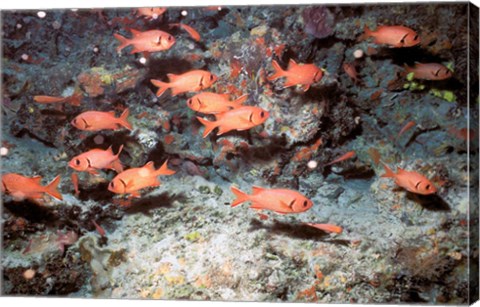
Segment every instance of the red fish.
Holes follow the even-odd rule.
[[[78,106],[81,104],[83,96],[81,93],[76,93],[72,95],[67,97],[62,97],[46,96],[38,95],[33,97],[34,101],[40,103],[44,104],[57,103],[69,103],[74,106]]]
[[[206,114],[214,114],[221,113],[235,109],[242,106],[243,103],[248,99],[248,95],[244,95],[240,97],[233,101],[229,100],[229,94],[220,94],[209,92],[203,92],[194,96],[187,101],[187,106],[192,110]]]
[[[119,52],[124,48],[133,44],[133,48],[131,54],[143,52],[155,52],[167,50],[171,48],[175,43],[175,39],[173,36],[166,32],[158,30],[151,30],[143,32],[137,31],[139,30],[129,29],[133,36],[131,39],[126,38],[114,32],[114,37],[120,42],[120,46],[117,47],[117,52]]]
[[[117,153],[118,154],[114,154],[111,145],[107,150],[97,149],[93,149],[74,157],[69,163],[68,165],[72,168],[78,171],[86,171],[92,174],[97,175],[99,169],[114,169],[118,173],[123,172],[123,166],[120,160],[119,161],[119,156],[123,148],[122,144]]]
[[[201,37],[199,33],[193,28],[192,27],[185,24],[180,23],[176,23],[174,24],[170,24],[170,26],[176,26],[181,28],[187,32],[195,41],[199,42],[201,39]]]
[[[25,199],[34,200],[41,199],[45,193],[57,199],[62,200],[63,198],[59,191],[57,189],[58,185],[60,182],[60,176],[55,177],[47,186],[41,186],[42,177],[38,176],[31,178],[23,176],[18,174],[12,173],[8,173],[6,174],[2,174],[1,181],[2,179],[2,184],[1,191],[12,196],[15,201],[20,201]]]
[[[151,79],[152,84],[158,87],[157,96],[160,97],[166,90],[170,88],[173,96],[186,92],[195,92],[203,90],[208,88],[212,85],[217,81],[217,76],[207,71],[201,70],[193,70],[180,75],[171,74],[167,74],[170,82],[169,83],[163,82],[159,80]]]
[[[115,113],[113,111],[107,112],[93,111],[89,111],[82,113],[77,116],[72,120],[71,124],[78,129],[88,131],[113,130],[117,130],[123,127],[129,130],[132,130],[132,125],[128,122],[129,110],[127,107],[118,119],[115,117]]]
[[[385,164],[383,164],[386,172],[380,177],[387,178],[394,178],[396,184],[410,192],[423,195],[428,195],[436,193],[437,191],[436,187],[424,176],[414,171],[408,171],[398,168],[396,174]]]
[[[465,141],[469,140],[470,141],[474,140],[476,136],[475,130],[471,129],[463,128],[459,129],[453,126],[448,129],[448,132],[457,138]]]
[[[75,192],[75,194],[77,197],[80,193],[79,188],[79,179],[77,173],[72,173],[71,178],[74,188]]]
[[[330,165],[355,157],[356,154],[355,151],[349,151],[340,157],[324,165],[326,166]]]
[[[323,75],[323,70],[319,68],[313,64],[298,64],[292,59],[290,59],[289,64],[287,70],[283,70],[280,66],[277,61],[274,60],[272,63],[275,71],[273,75],[266,78],[270,81],[272,81],[282,77],[286,77],[286,80],[284,84],[284,88],[285,88],[297,85],[301,85],[304,91],[307,91],[313,83],[317,83],[322,79]]]
[[[308,223],[304,223],[307,225],[324,231],[329,232],[333,232],[339,234],[340,234],[343,232],[343,228],[339,226],[331,224],[322,224]]]
[[[92,224],[93,223],[95,227],[97,232],[103,237],[107,236],[106,235],[106,233],[104,229],[99,225],[94,221],[96,220],[92,220]]]
[[[157,19],[164,14],[167,9],[168,8],[159,7],[155,7],[153,8],[149,7],[146,7],[142,8],[137,8],[136,11],[136,15],[141,16],[147,19]]]
[[[420,38],[417,33],[413,30],[407,27],[401,26],[378,26],[376,31],[372,31],[365,25],[364,29],[364,33],[361,37],[361,39],[366,39],[370,37],[375,38],[374,43],[379,44],[383,44],[388,45],[395,48],[404,47],[411,47],[417,45],[421,42]]]
[[[413,121],[411,121],[406,124],[405,125],[400,131],[397,136],[398,139],[403,133],[404,133],[416,125],[417,124]]]
[[[129,169],[117,175],[109,184],[108,189],[112,192],[119,194],[130,194],[134,197],[140,197],[139,190],[149,187],[157,187],[161,184],[157,177],[161,175],[173,175],[175,171],[168,169],[167,162],[166,160],[165,163],[157,170],[155,170],[153,162],[149,162],[142,167]]]
[[[445,80],[451,78],[453,75],[452,71],[443,65],[436,63],[415,63],[415,67],[410,67],[405,64],[405,70],[407,74],[413,72],[414,78],[418,79],[431,80]]]
[[[354,64],[350,63],[344,63],[343,66],[344,71],[345,71],[350,78],[355,82],[353,83],[357,83],[360,81],[358,77],[358,73],[357,72]]]
[[[269,116],[268,112],[258,107],[250,106],[243,106],[224,113],[215,114],[216,120],[212,122],[197,116],[197,118],[205,127],[203,138],[207,137],[212,130],[218,127],[219,129],[216,135],[221,135],[227,132],[234,130],[240,131],[247,130],[264,123]]]
[[[248,201],[252,202],[251,208],[261,210],[270,210],[279,214],[300,213],[308,210],[313,206],[313,202],[297,191],[285,189],[268,189],[255,186],[252,187],[253,195],[248,195],[232,185],[231,190],[235,195],[237,197],[231,205],[232,208]]]

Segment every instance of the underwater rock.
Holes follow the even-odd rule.
[[[305,8],[302,14],[304,20],[305,26],[305,30],[308,34],[312,35],[317,38],[321,39],[329,36],[333,34],[335,26],[334,23],[335,19],[334,16],[327,7],[323,6],[314,6],[316,7]]]

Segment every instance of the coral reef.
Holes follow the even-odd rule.
[[[42,175],[41,186],[59,174],[61,199],[50,198],[42,189],[39,198],[16,201],[8,182],[2,181],[2,294],[81,297],[339,303],[418,303],[467,304],[468,292],[479,285],[469,283],[469,270],[478,259],[478,246],[469,246],[478,234],[478,221],[471,218],[479,209],[471,206],[478,198],[478,150],[478,73],[467,79],[468,52],[478,55],[478,46],[471,45],[467,31],[469,3],[420,4],[366,5],[214,7],[169,7],[165,10],[102,9],[45,11],[46,16],[39,18],[35,11],[3,11],[2,106],[2,174],[17,173],[36,181]],[[221,136],[216,129],[203,139],[205,128],[196,117],[215,122],[223,115],[195,112],[186,102],[200,91],[219,93],[231,101],[248,94],[242,106],[262,108],[269,116],[247,130],[235,128]],[[245,204],[233,207],[232,185],[253,195],[258,188],[295,190],[314,204],[309,210],[277,214],[280,210],[254,210]],[[138,170],[131,180],[113,181],[120,174],[107,163],[95,170],[99,173],[77,172],[67,164],[74,157],[93,149],[107,150],[110,146],[127,171]],[[381,26],[406,26],[420,37],[419,45],[395,48],[387,39],[383,45],[365,34],[364,26],[381,33]],[[71,120],[88,111],[114,112],[116,118],[128,108],[130,130],[114,122],[109,130],[89,130],[95,123],[85,121],[84,129],[76,129]],[[421,80],[405,70],[416,62],[441,64],[449,78],[442,80]],[[170,35],[176,40],[158,53],[135,40],[155,30],[166,32],[152,41],[158,45]],[[142,185],[131,197],[111,188],[112,181],[124,185],[125,191],[141,181]],[[132,46],[121,49],[115,34],[131,31]],[[169,87],[187,87],[186,92],[169,89],[157,97],[158,84],[169,82]],[[247,118],[236,118],[224,125],[256,123],[256,113]],[[174,83],[184,73],[193,71],[192,84]],[[195,80],[195,73],[201,70],[217,78]],[[399,179],[403,171],[419,179],[414,182]],[[435,193],[418,193],[425,185],[435,186]],[[312,224],[336,226],[337,231],[314,228]],[[298,204],[289,200],[276,206],[295,208]],[[390,166],[396,178],[383,178]],[[296,64],[300,73],[288,76]]]

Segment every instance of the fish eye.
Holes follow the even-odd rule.
[[[429,185],[431,184],[427,184],[426,187],[427,190],[429,190],[431,186]]]
[[[304,207],[307,207],[308,203],[306,199],[303,204]]]
[[[214,77],[212,73],[210,76],[210,80],[213,81]]]
[[[187,103],[190,105],[192,104],[192,99],[190,99],[192,98],[188,99]]]
[[[114,182],[113,180],[110,184],[111,187],[114,188]]]
[[[264,116],[264,114],[263,110],[260,114],[260,115],[263,119]]]
[[[413,39],[415,42],[418,38],[418,34],[416,35],[415,36]]]
[[[81,160],[77,159],[76,158],[75,163],[77,166],[80,165],[80,161]]]

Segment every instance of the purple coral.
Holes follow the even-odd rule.
[[[309,34],[321,39],[329,36],[333,34],[334,22],[334,15],[329,11],[327,7],[323,6],[316,6],[304,9],[302,16],[304,20],[305,26],[305,31]]]

